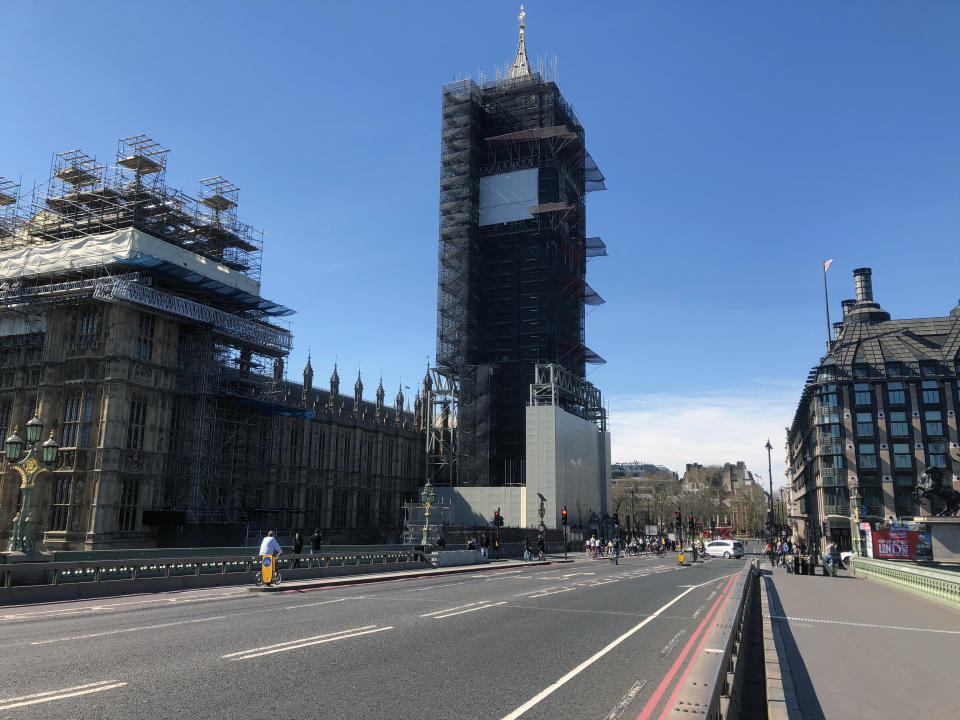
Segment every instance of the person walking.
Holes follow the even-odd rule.
[[[311,546],[310,555],[321,554],[323,538],[320,528],[318,526],[311,537]]]
[[[299,528],[295,533],[293,539],[293,551],[294,555],[301,555],[304,543],[304,539],[301,531]],[[294,560],[294,568],[299,567],[299,560]]]
[[[482,538],[481,545],[481,553],[484,558],[489,559],[489,553],[490,543],[488,535],[484,534]]]

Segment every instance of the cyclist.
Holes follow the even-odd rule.
[[[260,557],[271,555],[278,557],[282,554],[282,550],[275,537],[275,533],[271,529],[262,540],[259,552]]]

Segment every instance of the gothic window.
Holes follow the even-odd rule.
[[[140,313],[137,334],[135,355],[136,359],[146,362],[151,362],[152,358],[154,339],[155,321],[155,317],[146,313]]]
[[[49,530],[58,532],[67,530],[73,480],[72,476],[64,476],[57,474],[53,487],[53,496],[50,511]]]
[[[93,396],[89,393],[85,394],[81,391],[76,391],[67,394],[64,404],[63,417],[61,432],[61,447],[85,447],[89,445],[89,437],[93,406]]]
[[[7,439],[10,428],[10,423],[12,408],[12,403],[9,401],[0,402],[0,443],[1,443]],[[4,449],[0,444],[0,451]]]
[[[142,450],[144,447],[144,436],[147,404],[144,396],[136,394],[131,398],[130,409],[130,413],[128,422],[127,449]]]
[[[124,479],[121,484],[120,502],[118,508],[118,517],[117,522],[119,531],[124,532],[128,532],[132,531],[136,528],[137,514],[139,498],[139,484],[136,480]]]
[[[100,313],[98,309],[94,308],[89,308],[82,313],[79,321],[78,344],[80,348],[89,348],[95,346],[98,340],[101,321]]]

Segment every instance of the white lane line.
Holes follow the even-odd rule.
[[[86,639],[124,633],[156,629],[181,625],[199,623],[222,619],[229,617],[228,615],[221,615],[205,618],[195,619],[143,626],[113,630],[87,634],[63,637],[38,641],[32,641],[30,645],[41,645],[59,642]]]
[[[707,601],[711,600],[717,593],[716,589],[715,591],[714,589],[708,596]]]
[[[232,660],[245,660],[288,651],[295,650],[326,643],[385,631],[393,629],[393,626],[386,626],[386,627],[361,630],[357,632],[348,632],[348,634],[334,634],[334,636],[318,636],[314,639],[306,639],[298,644],[288,644],[282,647],[275,647],[271,649],[260,651],[248,651],[245,653],[235,653],[228,656],[222,656],[222,658],[228,658]]]
[[[706,603],[702,605],[693,613],[692,618],[695,619],[698,617],[705,607]]]
[[[286,606],[286,609],[296,609],[342,602],[359,599],[364,599],[369,596],[352,596],[348,597],[315,602]]]
[[[543,597],[550,595],[555,594],[571,591],[575,589],[574,587],[564,587],[566,588],[552,589],[549,591],[545,591],[538,594],[533,595],[529,595],[527,599],[533,599]]]
[[[220,659],[227,659],[233,657],[275,648],[293,645],[303,642],[340,635],[340,634],[369,629],[377,627],[374,625],[369,625],[356,628],[339,631],[311,637],[298,639],[261,647],[255,648],[222,655]]]
[[[647,684],[647,680],[643,679],[633,685],[630,689],[620,701],[603,720],[618,720],[623,714],[636,696],[643,688]]]
[[[463,614],[479,610],[483,610],[489,608],[506,604],[506,600],[501,602],[485,604],[480,606],[441,615],[436,615],[430,619],[440,619]]]
[[[7,614],[0,616],[3,620],[24,620],[44,618],[49,618],[53,616],[69,616],[98,611],[147,604],[178,602],[183,603],[189,603],[227,599],[234,597],[247,597],[244,592],[232,592],[225,594],[192,598],[168,598],[137,600],[90,607],[82,607],[76,608],[72,607],[32,611],[15,614]]]
[[[452,608],[443,609],[420,615],[420,617],[428,617],[439,614],[445,613],[456,610],[480,604],[484,604],[489,601],[478,601],[476,602],[468,603],[460,606],[456,606]]]
[[[924,628],[873,624],[823,619],[804,618],[783,616],[777,616],[767,615],[770,620],[797,622],[816,623],[860,627],[875,629],[902,630],[908,631],[960,635],[960,631],[930,628]]]
[[[100,681],[96,683],[90,683],[54,691],[50,691],[12,698],[0,699],[0,710],[5,710],[30,705],[64,699],[112,689],[124,686],[129,683],[123,682]]]
[[[655,619],[665,611],[695,589],[695,588],[725,579],[723,576],[705,582],[700,585],[686,589],[635,626],[553,683],[549,686],[510,713],[504,716],[501,720],[515,720],[568,682]]]
[[[448,587],[465,584],[468,581],[460,581],[460,582],[441,584],[427,586],[408,589],[405,591],[410,592],[415,592],[433,589],[438,588]]]

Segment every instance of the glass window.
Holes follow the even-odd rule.
[[[887,383],[888,395],[888,400],[891,405],[899,405],[905,403],[905,396],[904,387],[902,382],[897,381]]]
[[[928,453],[928,464],[933,467],[945,468],[946,466],[945,443],[928,443],[927,447]]]
[[[895,512],[898,517],[911,516],[916,516],[915,496],[912,486],[910,487],[894,487]]]
[[[871,443],[861,443],[859,447],[859,467],[866,469],[875,469],[877,466],[877,460],[875,452],[875,444]]]
[[[921,362],[920,367],[920,371],[922,376],[933,376],[937,374],[936,363],[932,362]]]
[[[68,517],[70,504],[72,485],[72,476],[58,476],[53,487],[53,494],[50,512],[49,530],[54,531],[66,531],[68,526]]]
[[[861,503],[866,506],[869,512],[875,515],[883,513],[883,492],[882,487],[871,485],[861,485]]]
[[[905,487],[912,488],[914,484],[914,479],[912,475],[904,474],[898,474],[894,476],[894,483],[895,487]]]
[[[923,381],[922,386],[923,404],[938,404],[940,400],[939,395],[939,386],[937,381]]]
[[[838,406],[838,397],[836,393],[828,393],[824,394],[818,395],[817,400],[817,406],[820,407]]]
[[[929,436],[942,436],[943,434],[942,412],[938,409],[933,411],[926,411],[924,415],[926,423],[926,431]]]
[[[872,395],[869,384],[865,383],[858,383],[854,385],[855,397],[855,405],[870,405],[872,401]]]
[[[855,365],[853,368],[853,377],[858,378],[863,378],[868,377],[869,371],[868,367],[864,365]]]
[[[100,326],[100,312],[96,309],[90,309],[81,314],[78,338],[80,346],[84,348],[95,345],[97,340]]]
[[[888,377],[898,377],[902,375],[902,367],[898,364],[888,364],[886,370]]]
[[[836,379],[836,371],[834,367],[829,367],[825,368],[820,368],[818,375],[818,381],[827,381]]]
[[[893,445],[894,459],[894,466],[897,468],[912,468],[912,458],[909,443],[896,443]]]
[[[155,320],[154,316],[142,312],[139,317],[135,356],[137,360],[148,362],[152,360],[153,343],[154,339]]]
[[[857,436],[872,436],[874,432],[872,413],[856,413],[857,425]]]
[[[901,437],[909,435],[909,426],[906,417],[906,413],[901,411],[890,412],[890,417],[891,435]]]
[[[8,401],[6,402],[0,403],[0,451],[5,451],[2,444],[8,436],[12,408],[12,404]]]

